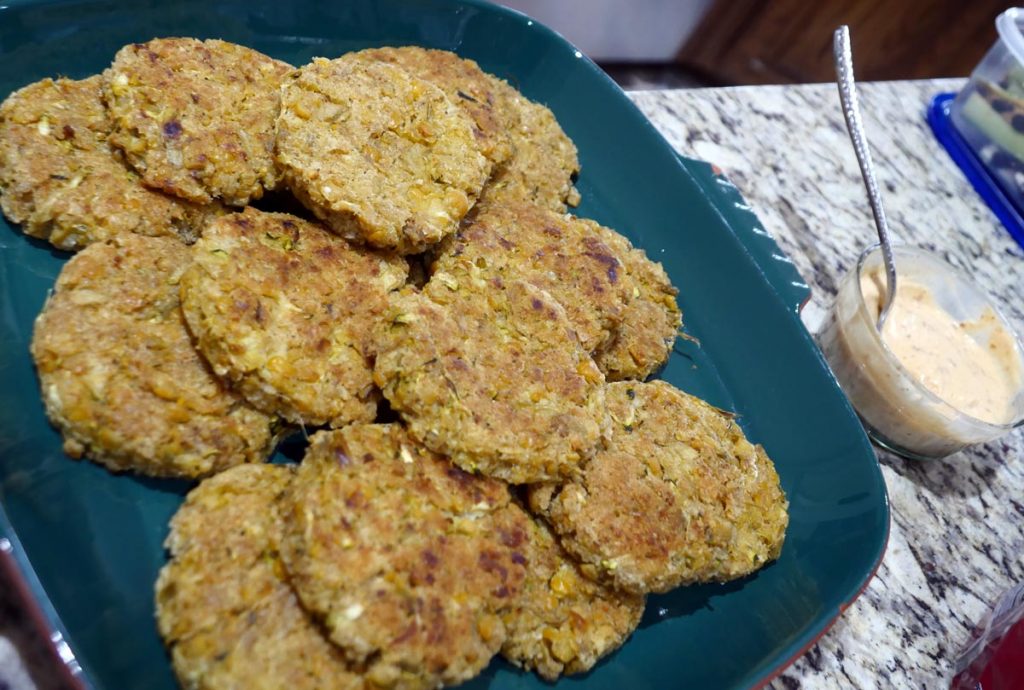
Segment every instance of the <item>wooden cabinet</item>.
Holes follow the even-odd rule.
[[[678,55],[680,63],[719,84],[795,83],[835,81],[831,41],[834,29],[843,23],[850,25],[857,80],[880,80],[967,76],[996,39],[995,17],[1010,5],[986,0],[864,0],[844,2],[840,0],[716,0]]]

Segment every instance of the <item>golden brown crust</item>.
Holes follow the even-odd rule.
[[[511,129],[507,111],[503,100],[504,94],[495,83],[495,78],[483,72],[475,61],[462,58],[454,53],[442,50],[426,49],[416,46],[386,47],[360,51],[357,56],[389,63],[433,84],[445,92],[451,102],[468,114],[475,124],[474,133],[482,148],[482,153],[495,165],[508,159],[512,152],[509,134]]]
[[[477,138],[483,145],[483,152],[496,166],[481,195],[493,200],[528,200],[558,212],[579,204],[579,195],[572,183],[580,168],[576,148],[561,128],[550,109],[528,99],[505,81],[482,71],[474,61],[460,58],[452,52],[407,46],[370,49],[356,54],[393,64],[440,87],[456,105],[468,113],[474,122]]]
[[[509,199],[518,199],[530,201],[558,212],[564,212],[567,204],[574,207],[578,205],[580,197],[572,182],[580,169],[576,147],[562,129],[551,110],[545,106],[531,101],[504,81],[493,76],[493,85],[498,94],[501,112],[509,131],[513,150],[509,159],[497,168],[481,194],[481,200],[498,201]]]
[[[461,682],[479,673],[498,650],[505,638],[501,615],[517,598],[525,573],[520,549],[526,538],[527,517],[511,503],[508,489],[499,482],[469,475],[415,442],[398,425],[353,425],[341,430],[316,433],[285,501],[287,524],[282,553],[293,584],[305,606],[322,618],[330,637],[354,663],[365,663],[367,680],[381,688],[429,688]]]
[[[181,279],[182,309],[199,348],[218,375],[229,378],[252,405],[296,423],[339,426],[356,421],[373,421],[379,395],[373,383],[369,335],[384,317],[389,293],[403,286],[409,269],[404,259],[354,247],[317,225],[286,214],[268,213],[250,209],[212,221],[203,237],[192,249],[192,264]]]
[[[245,688],[253,690],[304,690],[353,689],[365,687],[361,677],[350,670],[339,650],[327,640],[300,605],[288,582],[277,552],[283,526],[276,502],[291,481],[294,468],[274,465],[252,465],[233,468],[207,480],[191,491],[173,518],[166,546],[172,558],[161,570],[155,587],[158,630],[169,648],[175,672],[183,688],[210,690]]]
[[[505,280],[471,266],[466,273],[436,272],[421,294],[407,293],[394,300],[386,324],[380,331],[374,377],[387,399],[408,425],[411,433],[436,452],[447,455],[462,468],[517,483],[564,479],[574,475],[581,463],[593,454],[608,423],[603,398],[603,377],[579,343],[563,309],[549,294],[523,281]]]
[[[671,283],[661,264],[650,260],[644,251],[633,247],[627,239],[613,230],[604,227],[587,220],[624,263],[624,270],[633,285],[634,289],[623,319],[617,328],[611,340],[594,354],[595,361],[609,381],[633,379],[644,380],[669,359],[682,323],[682,314],[676,301],[677,290]]]
[[[36,324],[31,349],[38,370],[47,414],[65,437],[64,450],[73,457],[85,456],[114,470],[133,470],[148,475],[198,477],[218,472],[239,463],[263,462],[274,448],[273,419],[249,407],[214,376],[192,346],[179,305],[178,282],[189,261],[188,248],[175,239],[126,234],[85,248],[65,265]]]
[[[779,556],[788,520],[787,503],[773,465],[761,447],[750,444],[731,416],[661,381],[647,383],[621,382],[607,385],[608,408],[614,420],[611,442],[586,465],[580,478],[561,487],[538,487],[530,495],[531,508],[541,513],[559,534],[563,546],[584,563],[584,572],[630,592],[662,592],[686,583],[732,580],[752,572]]]
[[[437,87],[390,64],[368,60],[355,55],[331,61],[319,58],[288,77],[282,90],[282,107],[277,126],[277,160],[291,189],[305,205],[342,237],[407,254],[421,251],[455,231],[459,222],[473,205],[492,167],[474,136],[472,120]]]
[[[396,48],[384,48],[361,51],[358,55],[391,63],[440,87],[456,105],[468,113],[474,122],[477,138],[483,145],[483,152],[496,166],[481,195],[493,200],[527,200],[559,212],[579,204],[579,195],[573,185],[573,180],[579,169],[576,147],[561,128],[550,109],[528,99],[505,81],[482,71],[474,61],[461,58],[451,52],[407,46]]]
[[[525,552],[527,575],[518,606],[503,617],[508,636],[501,651],[506,659],[519,666],[534,670],[545,679],[554,681],[561,675],[582,673],[592,668],[600,658],[622,645],[639,623],[646,602],[643,596],[619,592],[586,578],[575,561],[561,547],[547,527],[539,521],[530,520],[530,538]]]
[[[279,178],[273,159],[275,122],[279,111],[281,79],[294,68],[254,50],[224,41],[186,38],[163,38],[122,47],[103,76],[104,96],[116,126],[110,141],[125,152],[128,161],[141,175],[145,185],[201,204],[218,198],[230,205],[243,206],[277,185]]]
[[[585,350],[591,353],[608,342],[623,319],[634,288],[618,256],[603,240],[599,231],[612,232],[592,222],[554,212],[529,202],[510,200],[479,205],[454,236],[446,240],[439,249],[434,269],[455,273],[464,272],[469,265],[483,264],[507,280],[518,279],[524,280],[547,292],[563,306]]]
[[[0,205],[8,219],[21,224],[25,234],[47,240],[60,249],[73,250],[125,233],[177,237],[192,242],[200,231],[207,209],[143,188],[137,175],[127,168],[108,142],[112,125],[101,100],[99,75],[79,81],[46,79],[32,84],[10,95],[0,106]]]

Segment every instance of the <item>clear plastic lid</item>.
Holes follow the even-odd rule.
[[[1000,38],[1020,64],[1024,64],[1024,36],[1021,32],[1020,24],[1024,17],[1024,8],[1010,8],[999,15],[996,20],[996,27]]]

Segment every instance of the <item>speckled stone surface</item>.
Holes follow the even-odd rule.
[[[971,629],[1006,588],[1024,579],[1024,429],[1002,439],[941,461],[920,464],[878,451],[891,502],[892,522],[888,551],[877,574],[859,599],[815,646],[773,683],[772,688],[948,688],[956,656],[968,640]],[[834,84],[821,85],[637,92],[629,94],[680,153],[714,162],[726,172],[813,288],[813,297],[803,314],[810,331],[817,330],[839,280],[875,234],[854,154],[846,134]],[[993,296],[1020,332],[1024,332],[1024,252],[1001,226],[932,135],[923,114],[934,93],[958,90],[962,80],[862,84],[862,106],[890,222],[901,241],[933,250],[972,276]]]

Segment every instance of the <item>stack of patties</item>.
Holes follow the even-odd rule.
[[[145,474],[204,478],[174,517],[167,543],[171,556],[157,583],[157,620],[180,682],[187,688],[429,688],[463,682],[482,671],[496,654],[547,679],[585,671],[627,639],[641,619],[646,593],[747,575],[780,555],[788,506],[771,462],[727,414],[662,382],[642,382],[667,362],[682,320],[674,288],[662,268],[615,231],[565,213],[576,202],[577,151],[550,111],[453,53],[412,47],[374,49],[293,68],[248,49],[219,41],[160,39],[123,48],[102,78],[37,83],[11,96],[0,109],[0,205],[28,233],[81,252],[67,263],[38,321],[32,346],[47,409],[70,455]],[[299,467],[263,464],[284,432],[300,428],[314,435]],[[247,206],[274,190],[297,200],[289,213]]]
[[[73,457],[85,456],[110,468],[158,476],[203,477],[241,463],[266,461],[285,427],[276,415],[251,405],[197,354],[180,307],[179,283],[195,254],[188,249],[210,221],[226,214],[225,204],[243,206],[279,183],[273,158],[274,126],[279,111],[281,79],[293,68],[247,48],[217,40],[160,39],[122,48],[105,74],[81,80],[43,80],[17,91],[0,106],[0,205],[9,219],[21,223],[23,231],[65,250],[83,250],[65,265],[36,325],[32,346],[47,412],[64,437],[66,452]]]

